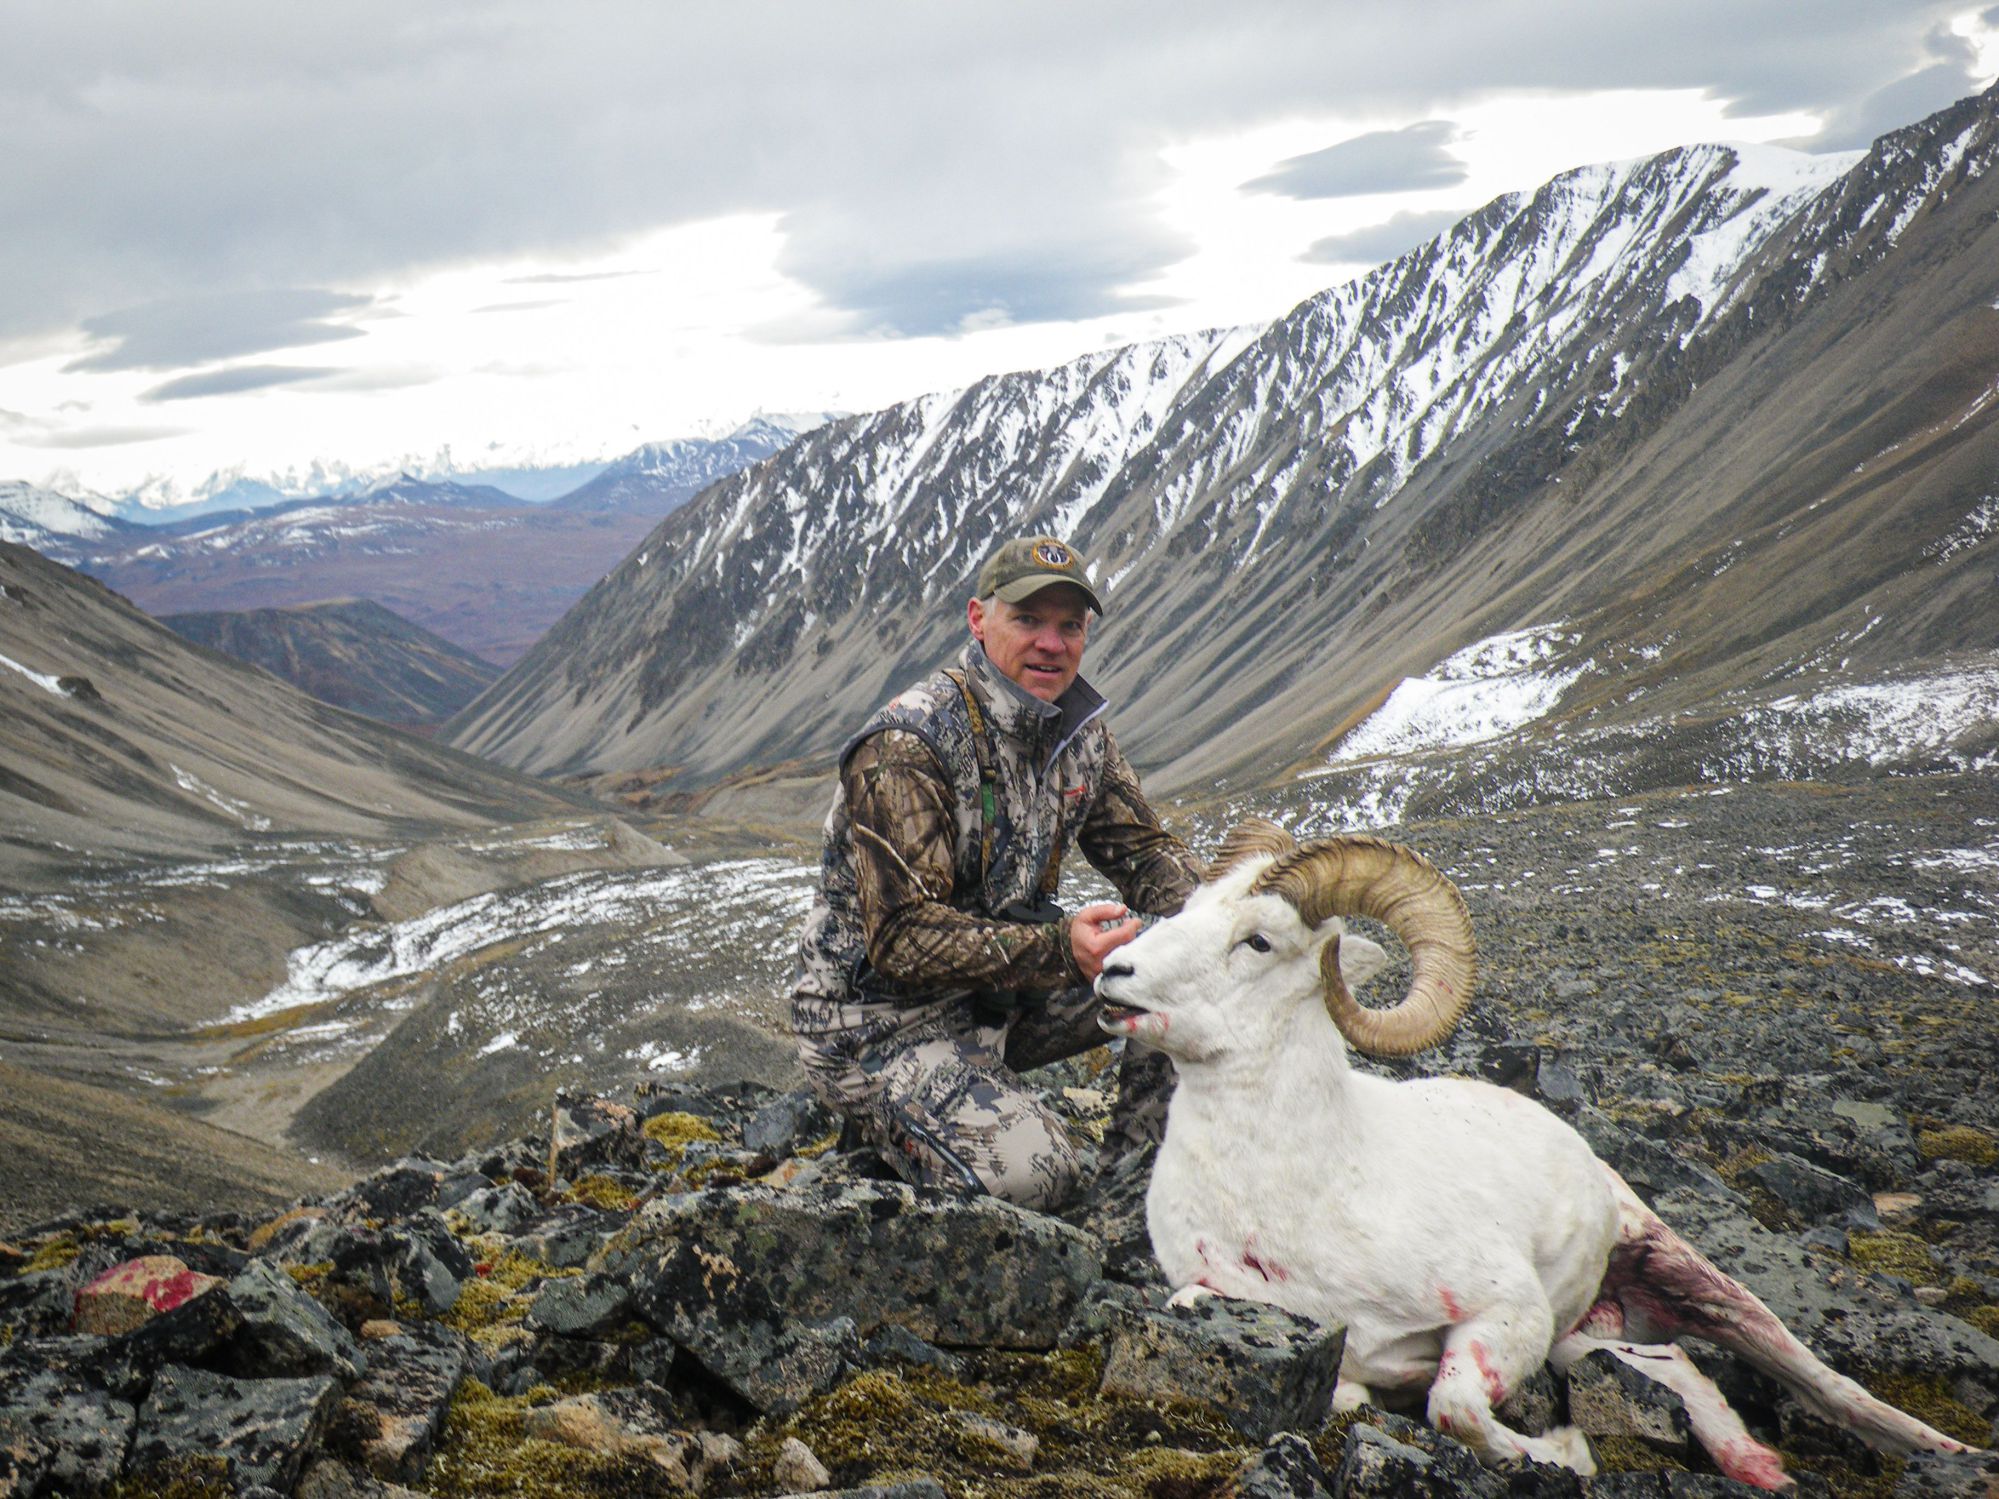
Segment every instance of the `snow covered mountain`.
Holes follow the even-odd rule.
[[[1307,769],[1403,681],[1502,631],[1563,624],[1564,670],[1563,709],[1613,714],[1621,692],[1649,691],[1648,711],[1689,712],[1751,681],[1779,696],[1812,671],[1891,668],[1999,639],[1988,529],[1975,528],[1999,468],[1999,189],[1989,171],[1999,147],[1991,92],[1879,140],[1867,154],[1816,158],[1769,148],[1709,146],[1566,173],[1534,192],[1501,197],[1428,244],[1261,327],[1134,345],[830,424],[674,513],[449,730],[455,743],[523,768],[570,773],[678,766],[693,785],[798,757],[819,765],[869,707],[948,654],[963,634],[960,600],[994,538],[1037,529],[1073,537],[1097,558],[1110,603],[1089,667],[1116,702],[1125,746],[1172,788]]]
[[[655,520],[715,482],[765,459],[830,418],[827,414],[757,416],[720,439],[684,438],[646,444],[616,460],[585,484],[552,502],[555,508],[581,512],[642,514]]]
[[[0,540],[25,545],[68,564],[97,549],[143,533],[143,528],[116,518],[76,498],[18,481],[0,481]]]

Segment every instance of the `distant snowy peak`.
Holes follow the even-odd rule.
[[[87,549],[102,542],[120,540],[144,529],[102,513],[86,501],[19,481],[0,481],[0,539],[29,547],[56,560],[73,564]],[[99,504],[110,504],[93,496]]]
[[[608,464],[600,474],[554,503],[557,508],[568,510],[636,512],[661,516],[709,486],[786,448],[804,432],[824,423],[824,415],[758,415],[720,439],[689,437],[647,443]]]
[[[385,504],[495,508],[518,506],[523,502],[499,489],[484,485],[466,485],[447,480],[425,480],[405,471],[377,481],[357,494],[347,497],[328,497],[327,503],[363,505]]]

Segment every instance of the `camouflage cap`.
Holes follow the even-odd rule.
[[[996,597],[1010,603],[1018,603],[1049,585],[1067,583],[1079,588],[1099,617],[1105,612],[1102,601],[1089,580],[1087,559],[1074,547],[1053,537],[1033,536],[1006,541],[989,556],[978,574],[975,591],[977,598]]]

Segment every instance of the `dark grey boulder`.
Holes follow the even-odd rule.
[[[1910,1458],[1893,1491],[1895,1499],[1986,1499],[1999,1490],[1999,1453],[1987,1452],[1975,1455],[1918,1454]]]
[[[1233,1499],[1334,1499],[1333,1481],[1325,1472],[1308,1442],[1301,1436],[1289,1432],[1276,1435],[1233,1479],[1229,1492]]]
[[[474,1231],[512,1236],[543,1215],[542,1209],[533,1195],[517,1183],[509,1182],[499,1186],[485,1185],[475,1189],[454,1204],[456,1211],[463,1215]]]
[[[216,1457],[226,1463],[238,1487],[259,1486],[291,1493],[307,1457],[314,1451],[339,1399],[339,1384],[329,1376],[295,1379],[241,1380],[178,1364],[160,1369],[150,1395],[139,1412],[129,1468],[135,1475]]]
[[[425,1207],[401,1222],[378,1228],[338,1224],[317,1225],[286,1257],[329,1262],[337,1279],[365,1290],[389,1310],[406,1298],[433,1317],[449,1310],[456,1302],[464,1281],[473,1273],[473,1258],[436,1209]]]
[[[1345,1499],[1500,1499],[1510,1491],[1505,1480],[1484,1468],[1470,1451],[1453,1443],[1418,1444],[1423,1438],[1404,1421],[1394,1435],[1377,1424],[1357,1423],[1348,1429],[1345,1452],[1331,1490]]]
[[[1116,1311],[1107,1342],[1102,1391],[1139,1399],[1170,1399],[1197,1402],[1216,1408],[1241,1432],[1259,1442],[1282,1430],[1315,1430],[1325,1417],[1336,1383],[1345,1341],[1345,1328],[1327,1328],[1274,1306],[1232,1298],[1207,1297],[1188,1307]]]
[[[543,1285],[524,1317],[529,1330],[554,1333],[562,1336],[588,1338],[621,1327],[633,1317],[633,1296],[630,1286],[619,1277],[601,1274],[552,1277]]]
[[[17,1337],[37,1337],[57,1334],[68,1331],[74,1311],[74,1293],[81,1282],[66,1269],[49,1269],[0,1279],[0,1327],[11,1328]]]
[[[894,1362],[933,1368],[955,1377],[965,1372],[965,1360],[918,1337],[901,1326],[888,1323],[868,1335],[861,1352],[864,1362],[871,1366]]]
[[[893,1322],[934,1343],[1033,1349],[1050,1348],[1101,1267],[1095,1242],[1069,1225],[992,1198],[960,1198],[886,1182],[789,1191],[754,1186],[669,1197],[650,1203],[600,1254],[596,1268],[628,1280],[640,1315],[670,1337],[689,1323],[726,1329],[851,1317],[863,1334]]]
[[[266,1260],[251,1260],[219,1293],[227,1296],[241,1316],[241,1325],[229,1342],[230,1371],[248,1377],[292,1376],[331,1373],[346,1381],[359,1377],[365,1362],[353,1337],[286,1272]]]
[[[340,1403],[329,1438],[331,1448],[358,1461],[378,1478],[402,1482],[419,1481],[433,1455],[450,1401],[468,1369],[468,1351],[464,1338],[435,1324],[412,1323],[396,1334],[367,1344],[367,1371]]]
[[[781,1157],[793,1155],[800,1148],[824,1137],[836,1126],[833,1118],[810,1092],[799,1090],[779,1096],[756,1111],[743,1125],[742,1142],[745,1150]]]
[[[1742,1178],[1762,1188],[1806,1224],[1834,1218],[1845,1227],[1878,1228],[1879,1220],[1870,1193],[1857,1182],[1788,1153],[1780,1153],[1743,1171]]]
[[[514,1247],[527,1256],[557,1268],[579,1268],[629,1221],[631,1214],[598,1210],[579,1204],[564,1204],[524,1231],[513,1236]]]
[[[1690,1419],[1682,1397],[1636,1370],[1607,1350],[1597,1350],[1576,1361],[1568,1371],[1568,1389],[1570,1420],[1589,1437],[1634,1437],[1677,1458],[1685,1458],[1693,1449]]]
[[[833,1388],[851,1371],[866,1365],[866,1357],[852,1318],[840,1317],[820,1322],[754,1323],[728,1325],[695,1314],[663,1329],[676,1345],[683,1348],[739,1396],[760,1411],[780,1416],[790,1414],[807,1400]]]
[[[555,1154],[557,1174],[574,1179],[596,1167],[611,1166],[637,1169],[643,1162],[648,1141],[641,1131],[642,1117],[635,1109],[606,1099],[563,1092],[556,1095],[555,1112],[557,1147]]]
[[[398,1161],[371,1174],[328,1201],[326,1206],[345,1221],[358,1223],[391,1221],[409,1216],[423,1208],[437,1206],[446,1177],[463,1177],[463,1173],[445,1163],[421,1157],[409,1157]]]
[[[0,1468],[0,1494],[21,1495],[89,1493],[106,1486],[118,1476],[132,1443],[136,1422],[135,1406],[118,1399],[74,1371],[24,1365],[0,1366],[0,1453],[12,1458],[12,1475]]]

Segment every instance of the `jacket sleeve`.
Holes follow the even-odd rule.
[[[1113,739],[1109,739],[1101,789],[1078,835],[1078,847],[1093,866],[1111,880],[1131,909],[1148,914],[1169,915],[1177,913],[1202,876],[1202,865],[1185,843],[1164,828],[1142,793],[1136,775]]]
[[[1046,925],[1005,922],[961,911],[949,904],[955,881],[956,798],[934,753],[919,735],[888,728],[867,738],[850,753],[842,773],[848,807],[859,916],[870,965],[901,988],[1055,991],[1083,983],[1071,954],[1068,919]]]

